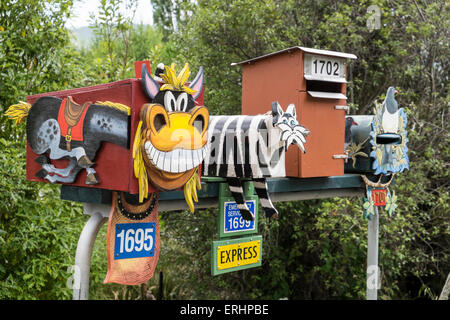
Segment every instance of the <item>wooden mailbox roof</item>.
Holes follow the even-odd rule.
[[[239,62],[231,63],[231,66],[240,65],[253,62],[262,59],[275,55],[285,52],[291,51],[294,50],[301,50],[301,51],[313,54],[319,54],[323,55],[339,57],[351,59],[357,59],[357,56],[353,54],[333,51],[309,48],[299,46],[295,46],[289,48],[278,51],[257,57],[243,61]]]

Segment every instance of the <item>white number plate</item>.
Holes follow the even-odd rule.
[[[345,75],[345,60],[340,58],[323,56],[324,55],[317,55],[305,54],[304,66],[305,78],[308,80],[316,80],[338,82],[346,82]]]

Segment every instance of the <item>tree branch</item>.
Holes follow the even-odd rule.
[[[417,3],[416,0],[413,0],[416,7],[423,21],[426,22],[426,18],[424,16]]]

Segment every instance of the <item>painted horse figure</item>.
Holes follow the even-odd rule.
[[[122,109],[105,105],[85,103],[84,105],[78,105],[69,97],[62,99],[54,97],[41,97],[27,110],[22,113],[21,118],[28,117],[26,130],[27,134],[27,140],[31,148],[35,153],[40,155],[34,160],[43,167],[36,173],[37,177],[53,182],[71,183],[75,181],[77,174],[84,168],[87,173],[85,183],[90,185],[99,183],[96,172],[93,167],[96,154],[102,142],[107,141],[129,149],[128,134],[128,121],[129,109],[121,104]],[[69,165],[64,169],[57,168],[50,163],[50,159],[69,159]]]

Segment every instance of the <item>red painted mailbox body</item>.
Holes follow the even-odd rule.
[[[286,175],[290,177],[312,177],[344,175],[344,159],[332,156],[344,154],[345,126],[345,110],[341,107],[346,105],[346,59],[356,59],[355,55],[343,53],[299,47],[294,47],[288,49],[238,63],[242,68],[242,113],[247,115],[262,114],[270,110],[273,101],[277,101],[285,108],[291,103],[295,104],[297,112],[297,120],[310,131],[306,145],[306,155],[297,148],[291,147],[286,154]]]
[[[139,192],[137,179],[134,176],[133,168],[132,147],[139,119],[139,111],[143,105],[150,102],[148,97],[144,93],[141,83],[141,78],[129,79],[93,86],[27,96],[27,102],[33,104],[39,97],[50,96],[61,98],[71,96],[76,103],[83,104],[88,101],[94,103],[97,101],[109,101],[123,104],[131,108],[131,112],[129,130],[129,148],[127,149],[108,142],[103,142],[94,161],[99,183],[94,185],[87,185],[84,183],[86,178],[86,170],[81,171],[74,182],[68,185],[85,187],[89,187],[129,192],[136,195]],[[27,142],[26,173],[26,179],[32,181],[49,182],[34,175],[43,167],[34,161],[39,155],[33,152]],[[58,168],[63,168],[68,166],[68,160],[52,160],[52,164]],[[203,106],[203,99],[204,91],[195,102]],[[149,185],[149,192],[157,191],[153,186]],[[136,75],[140,75],[140,71],[136,70]],[[137,69],[142,65],[137,64]],[[147,65],[151,65],[148,61]]]

